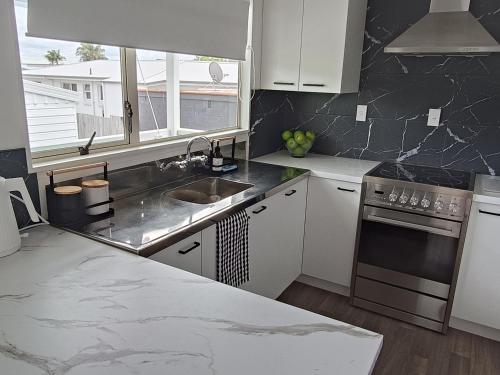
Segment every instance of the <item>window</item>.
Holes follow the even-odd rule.
[[[84,95],[86,100],[90,100],[92,99],[92,95],[91,86],[90,84],[84,84]]]
[[[186,136],[234,128],[238,128],[239,88],[239,62],[225,59],[137,50],[136,54],[137,66],[137,88],[139,104],[140,141],[148,141],[164,138]]]
[[[70,90],[76,92],[78,91],[78,87],[76,83],[70,83],[64,82],[62,85],[63,89]]]
[[[26,33],[27,14],[26,1],[15,1],[15,8],[24,90],[30,147],[34,158],[77,152],[79,146],[84,145],[95,130],[97,134],[93,147],[97,148],[128,144],[129,136],[125,126],[123,111],[124,94],[123,96],[121,52],[120,48],[27,37]],[[104,116],[101,106],[97,107],[98,103],[89,103],[88,99],[92,99],[92,80],[99,82],[105,75],[111,87],[113,85],[113,101],[107,104]],[[83,86],[83,95],[78,93],[78,81],[87,81]]]
[[[77,153],[78,147],[85,144],[95,131],[96,135],[92,149],[132,145],[154,142],[238,128],[240,107],[240,62],[224,59],[113,47],[27,37],[27,0],[16,0],[15,4],[30,146],[34,158]],[[138,103],[138,108],[132,108],[134,115],[131,121],[124,112],[125,102]],[[94,94],[98,100],[93,100]]]

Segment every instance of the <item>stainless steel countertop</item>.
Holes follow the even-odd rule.
[[[168,197],[166,193],[180,186],[212,176],[209,172],[189,174],[173,180],[166,177],[162,180],[161,172],[154,164],[150,164],[110,173],[111,186],[114,185],[114,173],[121,174],[119,181],[127,181],[125,185],[117,183],[112,189],[111,194],[115,196],[116,201],[112,204],[115,212],[113,217],[78,227],[64,228],[73,232],[134,253],[147,257],[177,242],[210,226],[233,213],[246,208],[287,188],[309,175],[308,170],[287,167],[248,161],[238,161],[238,171],[221,175],[224,179],[254,184],[252,188],[212,204],[203,205],[181,201]],[[149,189],[133,195],[134,189],[140,190],[141,184]]]

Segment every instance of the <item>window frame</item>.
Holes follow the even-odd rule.
[[[137,71],[135,70],[133,75],[129,75],[128,85],[129,89],[128,95],[133,109],[131,146],[149,145],[153,144],[192,138],[197,135],[209,136],[215,134],[223,132],[237,132],[246,129],[241,115],[244,102],[242,94],[244,65],[246,62],[238,61],[238,91],[236,121],[236,126],[200,132],[199,134],[187,134],[144,140],[140,140],[140,129],[138,97],[137,85],[138,85]],[[174,82],[178,82],[178,61],[175,54],[171,53],[167,53],[166,63],[168,77],[173,79],[167,79],[167,91],[175,93],[167,98],[167,123],[172,124],[171,128],[175,130],[181,128],[180,103],[180,86]],[[127,49],[127,53],[129,61],[136,61],[137,55],[136,49]]]
[[[85,141],[84,139],[81,144],[45,150],[32,150],[28,140],[28,147],[30,150],[31,159],[35,162],[42,162],[48,160],[54,160],[73,157],[74,156],[79,155],[79,147],[84,145]],[[92,145],[92,150],[96,153],[122,147],[129,147],[131,144],[131,135],[129,130],[130,128],[127,117],[124,109],[123,122],[123,130],[124,138],[119,140],[106,142],[97,142]],[[120,48],[121,75],[122,79],[122,95],[123,103],[129,100],[128,98],[127,79],[127,52],[125,48]],[[89,101],[85,96],[85,91],[83,91],[84,99],[85,101]],[[26,132],[28,135],[28,125],[26,121]],[[23,97],[24,95],[24,88],[23,90]]]
[[[83,94],[84,98],[86,101],[91,102],[93,98],[92,88],[92,84],[90,83],[83,83]],[[87,89],[88,86],[88,91]]]

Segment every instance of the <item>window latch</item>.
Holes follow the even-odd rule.
[[[96,135],[96,131],[94,131],[91,137],[86,145],[82,147],[79,147],[80,156],[89,155],[90,149],[91,146]]]
[[[129,101],[125,101],[124,104],[125,113],[128,119],[128,131],[130,135],[132,132],[132,120],[133,114],[132,107]]]

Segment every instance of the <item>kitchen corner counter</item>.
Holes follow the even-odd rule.
[[[287,151],[280,151],[253,159],[258,162],[306,169],[310,170],[312,176],[338,180],[355,183],[362,183],[363,176],[372,169],[381,163],[379,162],[345,158],[316,154],[309,154],[304,158],[292,158]]]
[[[382,336],[318,315],[203,278],[52,227],[45,226],[30,230],[21,251],[0,260],[0,366],[2,374],[107,374],[231,374],[370,374],[382,345]]]

